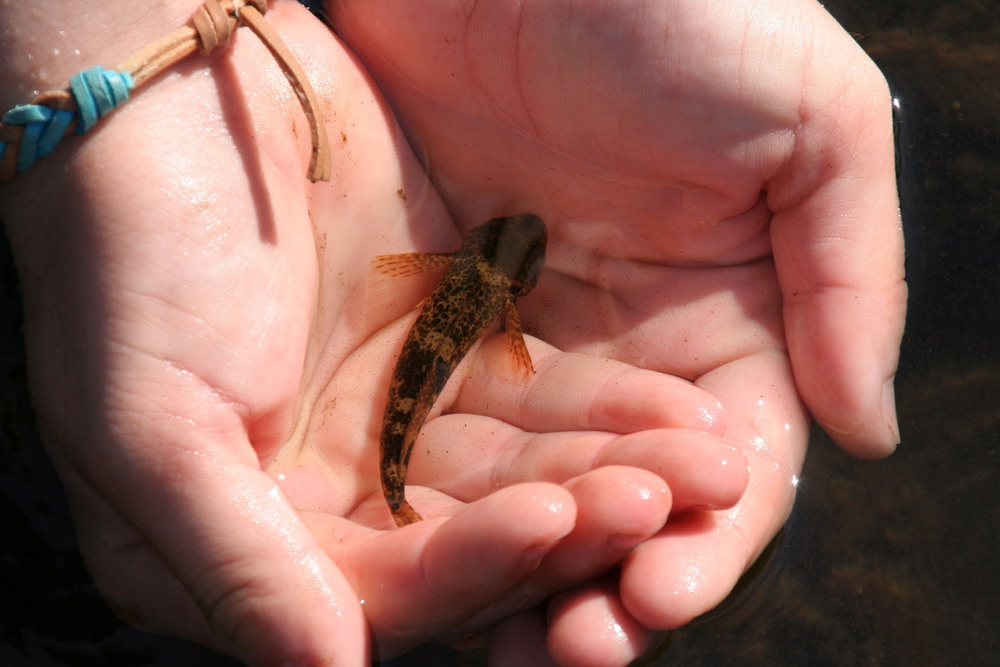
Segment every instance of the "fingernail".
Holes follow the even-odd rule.
[[[897,417],[894,384],[894,376],[891,376],[883,386],[882,393],[882,414],[891,433],[894,439],[893,444],[899,444],[900,440],[900,435]]]

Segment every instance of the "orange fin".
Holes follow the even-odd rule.
[[[444,270],[451,266],[453,259],[453,253],[433,253],[413,252],[407,253],[375,256],[372,262],[377,271],[384,274],[394,276],[415,276],[438,270]]]
[[[530,355],[525,343],[517,309],[513,300],[509,299],[506,304],[506,314],[505,325],[508,348],[518,368],[523,372],[525,379],[529,379],[535,372]]]

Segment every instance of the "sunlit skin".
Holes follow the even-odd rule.
[[[24,286],[30,376],[39,424],[73,510],[82,551],[100,589],[123,616],[141,627],[199,641],[257,664],[330,659],[355,665],[430,641],[488,641],[497,664],[624,664],[648,644],[651,630],[675,627],[717,605],[787,517],[808,435],[807,408],[846,450],[867,458],[889,454],[897,440],[891,389],[906,303],[885,81],[848,35],[814,2],[663,1],[494,3],[338,0],[327,9],[352,51],[296,3],[281,0],[266,16],[301,60],[321,100],[334,148],[330,184],[306,181],[310,136],[296,99],[258,41],[241,33],[228,53],[184,62],[90,132],[0,188],[0,208]],[[510,211],[533,211],[549,226],[548,261],[536,289],[518,302],[536,374],[528,381],[510,374],[504,335],[488,336],[458,367],[423,428],[411,458],[407,494],[427,519],[396,531],[382,497],[377,469],[379,428],[395,356],[435,278],[389,279],[370,269],[375,255],[450,250],[471,227]],[[26,3],[0,3],[0,24],[14,27],[0,46],[0,101],[5,109],[95,63],[113,63],[187,19],[197,1],[93,2],[82,15],[66,0],[52,0],[42,17]]]

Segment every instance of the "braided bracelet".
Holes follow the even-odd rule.
[[[278,35],[262,17],[267,10],[267,0],[205,0],[186,25],[134,54],[114,70],[97,66],[71,76],[69,89],[46,91],[36,96],[29,104],[16,106],[4,115],[0,124],[0,180],[9,179],[15,171],[28,169],[40,157],[52,152],[65,134],[86,132],[98,121],[127,100],[131,91],[169,67],[198,50],[205,54],[225,45],[238,27],[246,24],[269,49],[300,101],[310,126],[312,145],[308,176],[312,181],[330,180],[329,148],[319,105],[303,71]]]

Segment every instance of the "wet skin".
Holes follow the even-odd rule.
[[[515,301],[533,288],[543,267],[547,236],[545,226],[541,219],[531,214],[520,214],[491,220],[471,230],[458,250],[452,253],[413,253],[378,256],[374,262],[379,271],[393,275],[412,275],[437,268],[447,268],[447,272],[425,302],[404,343],[392,375],[380,439],[380,468],[383,493],[397,525],[402,526],[419,521],[421,517],[406,500],[404,487],[409,459],[417,436],[434,403],[454,370],[473,345],[501,314],[505,314],[505,327],[511,354],[528,376],[535,371],[523,339]]]

